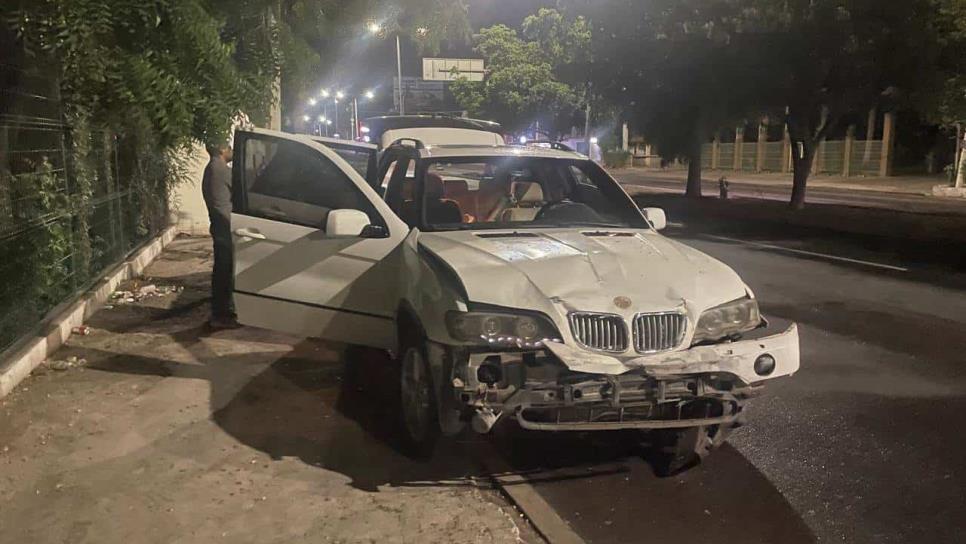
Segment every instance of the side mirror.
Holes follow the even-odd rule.
[[[382,225],[370,224],[364,227],[359,236],[362,238],[387,238],[389,235],[388,229]]]
[[[651,224],[655,230],[663,230],[667,225],[667,219],[664,210],[660,208],[651,207],[647,207],[642,210],[645,217]]]
[[[325,232],[327,236],[360,236],[363,231],[370,223],[369,217],[362,211],[351,209],[338,209],[329,211],[326,221]]]

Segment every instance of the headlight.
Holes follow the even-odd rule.
[[[716,340],[731,335],[749,331],[758,327],[761,322],[761,317],[757,301],[751,298],[743,298],[717,306],[705,311],[701,315],[696,326],[693,343],[705,340]]]
[[[446,314],[446,323],[451,336],[458,340],[482,345],[527,347],[540,348],[546,340],[560,341],[558,332],[553,324],[543,317],[527,315],[487,312],[462,312],[452,311]]]

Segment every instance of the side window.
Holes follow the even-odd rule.
[[[244,167],[242,179],[246,196],[245,214],[318,228],[324,228],[329,211],[336,209],[355,209],[365,212],[373,222],[382,223],[378,215],[370,203],[341,169],[324,156],[296,142],[266,138],[248,138],[244,144]]]
[[[365,179],[368,175],[371,154],[368,150],[360,149],[338,148],[330,148],[347,162]]]
[[[569,167],[570,172],[573,177],[574,181],[579,184],[593,187],[597,187],[584,172],[574,164]]]

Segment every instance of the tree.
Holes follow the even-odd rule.
[[[560,74],[573,74],[571,67],[582,61],[580,50],[587,50],[590,34],[583,18],[568,20],[554,10],[541,9],[538,13],[527,18],[523,26],[524,38],[515,30],[503,24],[482,29],[474,38],[476,44],[474,50],[486,60],[488,72],[483,82],[472,82],[462,78],[455,80],[450,88],[457,102],[473,115],[496,120],[506,127],[515,130],[527,128],[537,121],[550,132],[567,127],[579,105],[579,98],[573,87],[560,79]]]
[[[939,52],[936,4],[934,0],[908,0],[901,2],[883,2],[879,0],[793,0],[777,3],[766,0],[744,0],[741,32],[758,36],[761,46],[770,53],[762,59],[759,83],[763,88],[761,108],[784,118],[793,142],[793,187],[790,204],[795,209],[804,207],[807,181],[818,144],[833,128],[841,126],[853,116],[875,105],[892,106],[906,100],[935,75],[935,61]]]
[[[901,2],[874,0],[649,0],[642,3],[618,0],[619,12],[608,2],[609,12],[620,14],[607,22],[616,29],[595,34],[612,37],[602,81],[613,78],[612,86],[629,94],[622,103],[633,105],[648,135],[657,140],[662,150],[690,158],[689,194],[697,194],[696,162],[699,145],[707,136],[707,130],[755,113],[784,120],[794,141],[792,208],[803,207],[807,180],[819,141],[848,118],[877,104],[894,105],[930,79],[937,50],[936,0],[909,0]]]
[[[735,2],[699,0],[613,0],[598,6],[593,19],[596,39],[594,45],[594,80],[605,95],[623,110],[651,143],[655,144],[663,157],[682,157],[688,162],[687,196],[701,197],[701,148],[715,131],[752,113],[755,74],[751,68],[755,50],[751,47],[737,47],[734,42],[736,26],[740,13]]]

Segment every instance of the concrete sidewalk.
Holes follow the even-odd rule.
[[[947,184],[949,180],[943,175],[925,176],[864,177],[860,176],[846,177],[815,174],[809,177],[808,184],[809,188],[822,188],[922,195],[931,195],[933,186]],[[729,182],[741,184],[792,188],[792,173],[738,173],[728,170],[703,170],[701,180],[705,183],[716,183],[723,175]],[[643,167],[630,167],[613,171],[617,172],[683,182],[687,177],[687,169],[673,168],[666,169]]]
[[[91,335],[73,335],[49,364],[42,365],[0,404],[0,539],[4,542],[90,542],[95,543],[164,542],[457,542],[508,543],[541,541],[516,510],[491,488],[489,480],[470,454],[478,442],[446,441],[431,461],[417,462],[399,453],[393,443],[395,415],[377,383],[388,370],[361,359],[351,359],[361,379],[344,380],[342,346],[246,328],[208,335],[205,326],[211,257],[209,238],[179,238],[143,273],[157,286],[185,287],[133,302],[118,301],[90,317]]]

